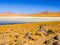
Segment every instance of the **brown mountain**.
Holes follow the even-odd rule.
[[[11,12],[6,11],[8,12],[1,12],[0,14],[15,14]]]
[[[54,12],[44,11],[44,12],[32,14],[32,16],[39,17],[60,17],[60,12]]]
[[[60,17],[60,12],[54,12],[44,11],[44,12],[32,14],[18,14],[10,12],[4,12],[0,13],[0,17],[5,16],[9,16],[7,17],[13,16],[24,17]]]

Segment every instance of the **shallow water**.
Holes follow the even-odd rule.
[[[1,22],[0,20],[0,25],[12,24],[23,24],[27,22]]]
[[[22,23],[23,24],[27,22],[29,23],[34,22],[41,22],[54,21],[60,21],[60,18],[56,17],[57,18],[51,17],[45,17],[33,18],[29,17],[31,18],[27,17],[29,18],[26,17],[22,18],[24,17],[17,18],[19,17],[15,18],[17,17],[0,17],[0,25],[9,24],[21,24]]]

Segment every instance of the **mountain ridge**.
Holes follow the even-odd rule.
[[[0,13],[0,17],[3,16],[19,16],[22,17],[20,16],[26,17],[24,16],[29,17],[60,17],[60,12],[54,12],[44,11],[44,12],[31,14],[18,14],[11,12],[2,12]]]

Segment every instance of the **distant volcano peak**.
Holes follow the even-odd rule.
[[[55,12],[58,13],[60,14],[60,10],[59,12]]]
[[[47,9],[46,11],[40,13],[45,14],[51,13],[51,11],[50,13]]]
[[[1,12],[0,14],[14,14],[14,13],[6,11],[7,12]]]

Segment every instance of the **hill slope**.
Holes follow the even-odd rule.
[[[0,13],[0,17],[5,16],[9,16],[7,17],[12,16],[24,17],[60,17],[60,12],[45,12],[32,14],[18,14],[7,12],[3,13]]]

